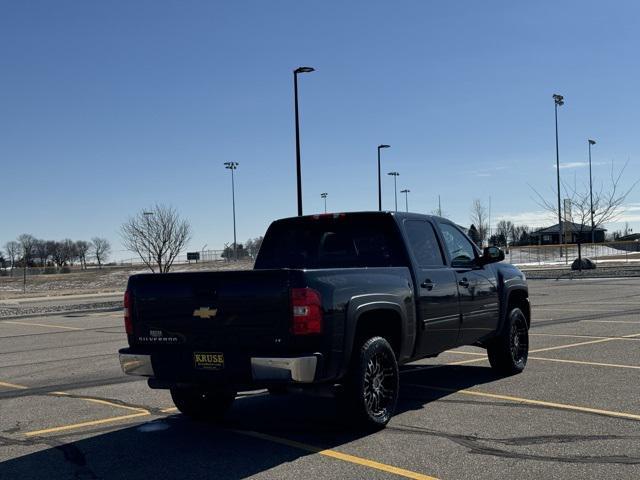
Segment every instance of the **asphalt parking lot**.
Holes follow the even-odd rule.
[[[611,280],[531,280],[530,287],[534,313],[529,362],[524,374],[502,379],[491,373],[483,349],[465,347],[403,367],[400,410],[384,431],[362,435],[340,425],[333,399],[290,395],[274,397],[258,391],[240,395],[223,427],[191,422],[176,412],[167,392],[148,389],[145,381],[121,375],[116,350],[125,344],[121,313],[102,312],[0,320],[0,479],[137,478],[316,479],[355,478],[527,479],[640,478],[640,277]]]

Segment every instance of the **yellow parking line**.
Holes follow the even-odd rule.
[[[605,338],[618,340],[629,341],[640,341],[640,338],[632,338],[604,336],[589,335],[567,334],[560,334],[538,333],[529,333],[529,336],[539,336],[562,337],[586,338],[599,339],[605,339]]]
[[[626,321],[606,320],[584,320],[584,322],[593,323],[612,323],[633,324],[640,324],[640,322],[638,321]]]
[[[532,350],[529,351],[529,353],[535,353],[562,349],[575,347],[585,345],[601,343],[619,340],[621,338],[630,338],[639,337],[640,333],[637,334],[625,335],[619,338],[606,338],[593,340],[584,342],[580,342],[572,344],[556,346]]]
[[[238,434],[256,438],[280,444],[309,452],[318,454],[350,463],[397,475],[406,478],[418,480],[438,480],[434,477],[401,468],[360,457],[328,449],[324,449],[311,445],[279,437],[257,432],[231,429],[230,431]]]
[[[604,363],[584,361],[572,360],[558,359],[541,357],[529,356],[528,359],[554,362],[575,364],[595,366],[611,367],[631,369],[640,369],[640,366],[617,364]],[[461,351],[451,351],[447,353],[480,356],[486,357],[486,354],[482,353],[469,352]]]
[[[174,413],[178,411],[179,410],[175,407],[170,407],[159,410],[163,413]]]
[[[615,368],[632,369],[640,369],[640,366],[617,364],[604,363],[584,361],[572,360],[558,359],[539,357],[531,357],[530,355],[529,359],[544,361],[563,363],[575,364],[593,366],[611,367]]]
[[[14,324],[19,325],[33,326],[46,327],[63,329],[74,330],[84,330],[83,328],[63,326],[58,325],[46,324],[34,323],[26,322],[10,321],[6,320],[1,322],[2,323]]]
[[[151,415],[148,411],[142,412],[127,415],[105,418],[103,419],[72,424],[49,428],[35,431],[26,432],[25,435],[29,437],[34,436],[71,430],[78,429],[91,426],[102,425],[104,424],[118,422],[134,418]]]
[[[411,387],[455,393],[466,395],[509,401],[519,403],[544,406],[564,410],[588,413],[592,413],[619,418],[623,418],[640,421],[640,415],[630,413],[606,410],[561,403],[543,401],[539,400],[503,395],[466,389],[458,390],[449,388],[423,385],[412,384]]]
[[[0,386],[16,389],[28,389],[29,387],[21,385],[14,384],[5,382],[0,382]]]

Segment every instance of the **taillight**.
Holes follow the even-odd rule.
[[[131,315],[133,304],[133,299],[131,294],[129,290],[126,290],[124,297],[124,321],[126,333],[129,335],[133,335],[133,326],[131,320]]]
[[[322,308],[321,297],[318,291],[309,288],[292,288],[290,291],[292,310],[292,324],[291,331],[293,335],[300,335],[317,334],[322,332]]]

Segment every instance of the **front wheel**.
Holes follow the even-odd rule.
[[[170,392],[175,405],[182,414],[197,420],[201,420],[218,421],[222,419],[232,404],[235,398],[236,392],[224,390],[210,390],[206,391],[194,389],[186,389],[172,388]]]
[[[379,428],[384,427],[389,421],[395,411],[398,399],[399,387],[399,373],[398,366],[394,352],[387,340],[381,337],[374,337],[364,341],[353,363],[348,382],[345,401],[350,404],[350,409],[356,420],[368,427]]]
[[[507,323],[502,333],[487,346],[488,357],[492,368],[502,374],[509,375],[517,374],[522,372],[526,366],[528,355],[529,345],[527,320],[525,315],[519,307],[512,307],[507,314]]]

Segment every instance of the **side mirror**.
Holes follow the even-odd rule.
[[[505,259],[505,255],[503,251],[499,248],[494,246],[484,247],[482,259],[482,265],[487,264],[499,262]]]

